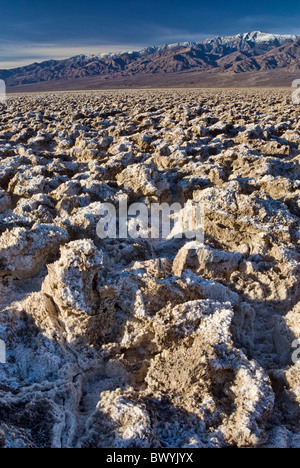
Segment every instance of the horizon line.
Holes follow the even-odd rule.
[[[9,67],[5,66],[3,67],[0,61],[0,70],[5,71],[5,70],[10,71],[36,64],[40,64],[51,61],[63,61],[78,57],[94,57],[101,58],[112,57],[124,54],[129,54],[140,53],[149,49],[158,49],[162,47],[168,47],[186,44],[196,45],[205,43],[207,41],[219,38],[233,38],[242,35],[247,35],[257,33],[268,35],[272,35],[280,37],[289,36],[293,36],[297,39],[300,35],[292,33],[276,33],[264,32],[260,30],[247,31],[231,35],[220,35],[210,36],[200,41],[189,41],[189,40],[167,43],[167,42],[156,45],[140,46],[135,49],[128,45],[127,48],[111,50],[119,46],[111,45],[109,51],[97,53],[91,53],[85,52],[72,54],[71,50],[77,49],[81,49],[81,47],[65,47],[63,46],[59,47],[50,44],[38,47],[34,46],[31,48],[38,51],[54,49],[52,50],[69,50],[71,54],[65,54],[58,56],[54,53],[48,57],[37,59],[32,58],[31,61],[14,66]],[[94,50],[99,47],[100,50],[102,46],[88,46],[86,47]],[[3,62],[7,64],[14,63],[13,61]],[[26,45],[24,49],[29,48]]]

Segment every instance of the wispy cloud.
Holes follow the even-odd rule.
[[[233,21],[223,24],[221,30],[218,21],[212,21],[196,28],[189,27],[185,25],[169,25],[151,21],[144,18],[136,22],[127,18],[126,28],[112,28],[109,22],[101,24],[101,29],[83,27],[78,30],[69,24],[61,25],[63,18],[59,19],[55,25],[59,32],[57,36],[54,30],[51,37],[56,37],[55,41],[50,42],[47,38],[43,37],[43,28],[49,37],[49,28],[54,26],[51,21],[46,18],[29,20],[20,19],[13,23],[5,35],[0,27],[0,69],[13,68],[52,59],[60,60],[83,54],[87,55],[134,50],[140,50],[145,47],[156,45],[186,41],[198,42],[219,35],[229,35],[256,30],[281,34],[295,34],[300,35],[299,17],[292,16],[283,22],[281,17],[277,15],[254,14],[237,18]],[[34,37],[25,37],[30,30]],[[64,37],[61,36],[63,30]]]
[[[154,25],[148,25],[149,33],[149,40],[156,42],[159,40],[159,44],[156,43],[156,45],[160,45],[164,42],[168,43],[173,42],[181,42],[185,41],[194,42],[192,41],[198,42],[202,41],[208,38],[210,34],[200,33],[191,33],[191,31],[187,29],[179,28],[174,28],[158,25],[152,24]]]
[[[299,17],[291,16],[285,18],[284,22],[281,16],[269,14],[270,15],[249,15],[242,17],[238,20],[238,25],[239,23],[245,32],[260,29],[264,32],[267,32],[279,34],[293,34],[300,35]]]
[[[118,43],[118,38],[114,41],[108,39],[99,43],[83,41],[64,41],[61,43],[46,43],[24,42],[9,40],[4,41],[0,39],[0,69],[8,69],[23,66],[36,62],[40,62],[53,59],[58,60],[66,59],[70,57],[83,54],[88,55],[106,53],[114,53],[126,51],[139,50],[145,47],[167,43],[186,41],[201,41],[210,36],[206,34],[191,34],[188,30],[176,28],[170,28],[157,25],[148,25],[149,31],[149,38],[144,37],[139,41],[139,36],[136,34],[136,40],[128,43]]]
[[[27,65],[36,62],[40,62],[48,60],[63,60],[78,55],[88,55],[115,52],[122,52],[128,50],[135,50],[137,47],[131,44],[125,45],[101,45],[65,46],[54,44],[42,44],[38,45],[34,44],[22,44],[14,43],[12,44],[0,45],[0,69],[14,68]],[[138,49],[142,48],[144,46],[140,46]]]

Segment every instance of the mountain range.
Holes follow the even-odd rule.
[[[229,37],[217,37],[200,42],[185,42],[146,48],[140,51],[124,52],[118,54],[80,55],[64,60],[51,60],[9,70],[0,70],[0,79],[5,80],[9,91],[29,90],[88,89],[135,86],[181,86],[185,85],[196,86],[210,86],[227,84],[238,85],[246,84],[263,85],[291,85],[291,79],[300,76],[300,36],[268,34],[257,31]]]

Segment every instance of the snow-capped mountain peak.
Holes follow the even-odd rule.
[[[80,55],[62,60],[47,61],[11,70],[0,70],[0,79],[6,80],[8,86],[21,86],[25,83],[35,84],[61,80],[72,80],[77,83],[84,80],[95,80],[95,84],[117,78],[125,81],[127,86],[127,80],[147,76],[154,80],[155,76],[161,77],[189,72],[215,73],[235,75],[242,72],[257,73],[261,71],[280,70],[296,72],[300,69],[300,38],[294,35],[283,35],[264,33],[260,31],[254,31],[234,36],[220,36],[201,42],[182,42],[149,47],[139,51],[107,53],[101,53],[94,55]]]
[[[225,45],[238,42],[252,44],[269,44],[273,46],[279,46],[289,42],[293,42],[298,39],[296,35],[282,35],[278,34],[264,33],[260,31],[254,31],[247,33],[240,34],[233,36],[220,36],[205,40],[203,44],[214,44]]]
[[[259,31],[252,31],[254,32],[243,33],[232,36],[219,36],[208,39],[202,42],[190,42],[188,41],[147,47],[141,50],[132,51],[124,51],[117,53],[101,53],[93,55],[82,55],[77,57],[80,59],[85,59],[89,60],[96,59],[113,59],[126,54],[126,55],[140,57],[146,55],[150,55],[159,52],[163,52],[179,48],[202,48],[211,50],[219,46],[226,47],[226,49],[241,50],[256,47],[260,50],[262,49],[266,51],[279,46],[296,41],[299,36],[293,35],[285,35],[266,33]]]

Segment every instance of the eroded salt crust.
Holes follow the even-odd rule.
[[[0,447],[300,447],[299,418],[300,389],[299,364],[292,361],[293,343],[300,338],[299,315],[299,162],[300,158],[298,108],[292,105],[290,93],[278,90],[221,90],[158,90],[45,94],[11,97],[0,113],[0,338],[6,342],[7,362],[0,365]],[[101,202],[117,203],[126,194],[130,202],[159,203],[197,201],[205,204],[205,244],[201,247],[191,240],[99,239],[96,230]]]

